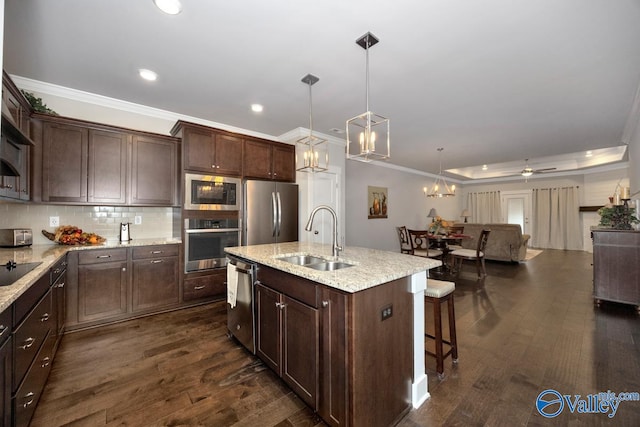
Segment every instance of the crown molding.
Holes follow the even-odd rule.
[[[11,78],[18,87],[25,90],[46,94],[63,98],[78,102],[85,103],[145,116],[174,122],[181,120],[232,132],[270,140],[279,141],[276,136],[266,134],[186,115],[117,99],[83,91],[14,75],[10,75]]]

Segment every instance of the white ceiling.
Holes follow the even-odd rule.
[[[365,51],[354,42],[369,30],[381,41],[370,50],[370,110],[391,119],[391,163],[436,174],[439,168],[438,147],[443,147],[443,169],[458,169],[505,162],[523,166],[526,158],[544,168],[541,158],[621,145],[640,82],[640,0],[400,0],[392,1],[365,0],[246,0],[224,1],[183,0],[183,13],[172,17],[157,10],[151,0],[88,1],[84,0],[5,0],[4,68],[11,74],[115,98],[276,136],[299,127],[308,127],[308,87],[299,80],[309,72],[321,78],[313,87],[314,130],[338,136],[331,129],[345,129],[345,120],[365,111]],[[153,84],[139,80],[137,68],[150,68],[160,75]],[[265,111],[259,115],[250,111],[250,103],[263,103]]]

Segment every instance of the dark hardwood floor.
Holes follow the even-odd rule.
[[[595,308],[591,296],[592,278],[591,253],[547,250],[527,263],[514,264],[487,262],[488,278],[476,281],[474,266],[466,266],[456,285],[455,304],[460,359],[457,366],[445,359],[445,379],[437,380],[434,358],[427,357],[430,399],[419,408],[410,412],[398,425],[405,427],[448,425],[640,425],[640,402],[621,402],[613,420],[602,414],[571,414],[567,407],[556,419],[543,418],[536,410],[536,396],[545,389],[554,389],[563,394],[584,396],[601,392],[640,392],[640,318],[633,307],[613,304]],[[49,380],[31,426],[167,425],[172,426],[311,426],[323,424],[276,376],[254,357],[226,337],[225,303],[217,303],[190,309],[168,313],[106,327],[66,335],[54,362]],[[428,306],[427,329],[432,325]]]

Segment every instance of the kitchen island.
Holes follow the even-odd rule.
[[[436,260],[364,248],[348,247],[337,257],[331,256],[332,246],[309,243],[292,242],[286,243],[227,248],[229,254],[258,264],[255,298],[256,354],[288,384],[296,393],[330,425],[383,426],[396,424],[413,407],[419,407],[428,397],[424,355],[424,292],[427,280],[426,271],[442,264]],[[327,261],[340,262],[342,268],[331,271],[322,271],[290,261],[302,255],[315,256]]]

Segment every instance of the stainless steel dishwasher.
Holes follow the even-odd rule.
[[[227,266],[227,287],[228,291],[227,306],[227,322],[229,333],[233,336],[253,354],[255,354],[255,342],[254,333],[255,329],[254,320],[254,283],[256,275],[256,265],[247,261],[233,257],[228,256],[229,262]],[[235,288],[235,299],[232,295]]]

